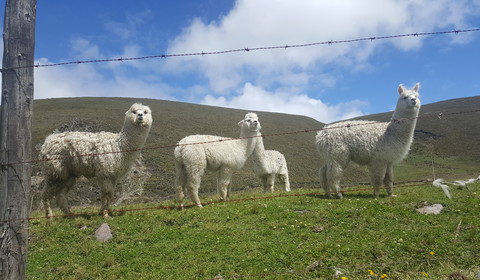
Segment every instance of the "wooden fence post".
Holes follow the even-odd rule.
[[[31,134],[33,103],[33,91],[35,31],[36,13],[36,0],[6,0],[4,26],[4,50],[2,72],[2,84],[0,122],[0,241],[0,279],[26,279],[26,260],[28,240],[28,231],[29,201],[31,185],[31,168],[30,163],[32,151]]]

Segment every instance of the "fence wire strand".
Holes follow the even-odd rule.
[[[217,51],[208,51],[184,53],[151,55],[135,57],[123,57],[104,59],[83,60],[71,61],[47,64],[35,64],[27,66],[19,66],[0,69],[0,72],[4,71],[17,69],[32,68],[56,67],[60,66],[84,64],[96,63],[119,62],[137,61],[142,60],[182,57],[186,57],[205,56],[227,54],[232,53],[247,52],[271,50],[301,48],[325,45],[331,45],[351,43],[384,40],[411,37],[422,37],[434,35],[445,35],[452,34],[457,35],[462,33],[479,32],[480,28],[471,28],[469,29],[462,29],[446,31],[424,32],[418,32],[394,35],[378,36],[365,37],[361,38],[340,40],[334,40],[301,44],[297,44],[277,46],[254,47],[250,48],[248,47]]]
[[[77,158],[93,156],[99,156],[109,154],[114,154],[141,151],[173,148],[181,146],[201,145],[219,143],[217,142],[236,141],[246,139],[260,137],[265,137],[283,136],[314,132],[326,129],[330,130],[337,129],[350,128],[356,126],[364,126],[381,124],[385,122],[373,121],[367,121],[356,124],[341,125],[332,127],[325,127],[283,132],[267,134],[263,134],[258,136],[253,136],[234,138],[224,138],[217,140],[198,142],[179,144],[173,144],[158,146],[142,147],[144,148],[118,151],[113,152],[93,153],[72,156],[62,155],[55,157],[44,159],[40,159],[16,162],[4,163],[0,163],[0,167],[24,164],[34,164],[42,162],[65,159],[68,158]],[[433,113],[427,113],[414,118],[392,119],[389,122],[399,123],[424,118],[437,118],[441,120],[443,117],[476,113],[480,112],[480,108],[476,110],[472,110],[459,112],[443,113],[444,112]]]
[[[256,197],[249,197],[225,200],[215,200],[202,202],[203,206],[218,204],[224,204],[237,203],[249,201],[269,200],[281,198],[286,198],[310,196],[322,196],[327,194],[322,190],[320,191],[316,191],[304,193],[288,193],[282,192],[278,194],[260,196]],[[191,208],[198,207],[198,205],[193,203],[182,206],[176,205],[158,205],[149,207],[135,208],[114,208],[111,210],[112,214],[117,213],[138,212],[156,210],[180,210],[184,208]],[[94,212],[88,213],[84,212],[82,213],[75,213],[55,215],[47,217],[48,216],[43,216],[29,217],[25,219],[17,219],[20,220],[36,220],[75,217],[90,216],[98,216],[98,212]],[[413,188],[426,183],[426,180],[417,180],[415,181],[403,182],[394,184],[396,189]],[[363,186],[359,188],[342,189],[342,193],[351,193],[362,192],[371,190],[371,186],[365,187]]]

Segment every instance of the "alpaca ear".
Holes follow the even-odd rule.
[[[398,93],[401,95],[405,90],[403,84],[400,84],[398,88]]]
[[[240,120],[242,121],[239,121],[238,126],[240,126],[240,128],[243,124],[244,120]]]
[[[413,91],[418,92],[418,91],[420,87],[420,83],[416,83],[416,84],[413,89]]]

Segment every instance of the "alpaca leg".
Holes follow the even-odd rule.
[[[56,202],[58,206],[65,215],[70,215],[71,213],[70,206],[68,201],[66,197],[67,191],[65,188],[62,188],[56,195]]]
[[[185,185],[176,185],[175,190],[176,190],[176,194],[175,201],[182,207],[183,207],[183,203],[185,196]]]
[[[262,185],[264,189],[264,192],[267,192],[268,191],[267,180],[267,176],[265,175],[260,177]]]
[[[319,169],[320,185],[320,186],[324,191],[327,196],[331,196],[329,192],[329,190],[327,184],[327,166],[325,165]]]
[[[76,180],[76,178],[68,178],[67,180],[63,181],[58,181],[56,182],[57,192],[55,196],[56,196],[56,201],[58,206],[65,215],[70,215],[71,213],[70,206],[67,197],[67,193],[72,189],[75,184]]]
[[[326,176],[327,194],[330,198],[331,196],[331,192],[336,193],[339,199],[343,198],[343,195],[341,191],[340,184],[341,179],[343,174],[343,170],[341,166],[335,163],[331,164],[327,164],[326,167]]]
[[[276,174],[269,174],[267,177],[267,185],[266,189],[269,190],[267,191],[273,193],[274,191],[275,175]]]
[[[185,183],[186,188],[185,188],[190,198],[195,205],[201,208],[203,206],[202,205],[199,198],[199,189],[201,182],[201,175],[195,174],[189,174],[188,176],[187,174],[186,185]]]
[[[387,167],[384,165],[383,165],[378,164],[370,166],[371,185],[372,183],[373,187],[373,193],[375,198],[379,198],[380,189],[384,180],[386,172]]]
[[[224,201],[226,201],[228,196],[228,191],[232,174],[232,173],[231,169],[227,167],[224,167],[220,169],[218,178],[218,182],[220,194],[220,199]]]
[[[227,198],[228,200],[231,196],[231,182],[229,181],[227,188]]]
[[[386,172],[384,180],[384,184],[387,192],[387,195],[391,197],[394,197],[393,192],[393,164],[392,166],[391,164],[387,166]]]
[[[110,209],[110,203],[113,196],[114,183],[113,183],[108,180],[107,180],[100,183],[101,187],[101,204],[102,202],[100,214],[107,218],[109,217]]]
[[[182,167],[178,167],[176,172],[175,187],[176,198],[175,199],[178,204],[182,207],[183,207],[183,202],[185,197],[186,187],[185,177],[186,177],[184,168]]]
[[[227,187],[226,196],[227,199],[231,197],[231,182],[229,182]],[[220,191],[219,178],[220,170],[217,174],[217,195],[220,195]]]
[[[284,190],[287,192],[290,192],[291,191],[289,179],[288,173],[284,174],[279,175],[279,179],[280,179],[284,186]]]
[[[57,187],[54,183],[48,180],[45,180],[45,183],[42,195],[42,198],[46,215],[47,218],[52,219],[53,217],[53,213],[51,205],[51,202],[56,193]]]

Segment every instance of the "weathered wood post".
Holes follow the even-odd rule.
[[[29,162],[31,158],[31,135],[34,82],[33,84],[36,8],[36,0],[6,0],[3,38],[4,44],[0,121],[0,242],[0,279],[26,279],[26,260],[28,240],[28,221],[29,201],[31,185],[31,167]]]

